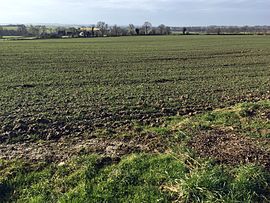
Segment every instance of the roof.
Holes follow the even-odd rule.
[[[92,29],[92,27],[87,27],[83,28],[80,28],[81,31],[92,31]],[[93,30],[95,31],[99,31],[101,29],[97,28],[94,28]]]

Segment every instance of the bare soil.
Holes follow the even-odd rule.
[[[101,138],[81,139],[83,138],[62,139],[55,141],[29,142],[10,144],[0,144],[0,159],[8,160],[17,159],[29,161],[61,162],[69,159],[74,156],[93,153],[103,155],[109,157],[120,157],[127,154],[138,152],[163,152],[166,147],[166,143],[162,142],[158,136],[151,134],[146,135],[139,135],[135,137],[129,138],[119,138],[115,139]]]
[[[270,145],[270,139],[251,138],[249,137],[238,135],[231,133],[219,131],[219,132],[215,131],[213,132],[204,132],[196,136],[189,142],[189,146],[201,157],[212,157],[217,161],[221,163],[233,165],[241,164],[246,163],[254,163],[263,166],[269,170],[270,170],[270,151],[262,147],[262,145]]]

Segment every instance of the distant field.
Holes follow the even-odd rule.
[[[18,36],[2,36],[0,39],[11,40],[29,40],[36,39],[36,37],[32,37]]]
[[[2,36],[3,39],[18,39],[23,38],[23,36]]]
[[[16,26],[0,26],[5,30],[17,30],[19,28]]]
[[[72,136],[79,135],[90,136],[98,130],[103,129],[113,132],[130,126],[132,122],[147,123],[156,122],[156,118],[170,115],[183,114],[192,114],[197,112],[225,106],[241,101],[250,100],[257,100],[269,95],[270,85],[270,38],[266,36],[159,36],[157,37],[134,37],[83,39],[49,40],[21,41],[4,41],[0,43],[0,122],[3,127],[0,130],[0,137],[1,141],[15,142],[21,140],[51,139],[63,136]]]

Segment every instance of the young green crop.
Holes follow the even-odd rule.
[[[130,125],[130,120],[142,122],[150,122],[157,117],[179,114],[187,114],[229,105],[238,101],[249,100],[256,100],[263,97],[269,96],[270,80],[270,57],[270,41],[268,36],[159,36],[155,37],[131,37],[87,39],[42,40],[16,41],[0,41],[0,121],[1,125],[0,134],[1,142],[16,142],[24,140],[36,140],[57,139],[63,136],[74,136],[81,135],[88,136],[97,129],[117,128],[117,126]]]

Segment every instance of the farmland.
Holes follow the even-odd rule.
[[[244,100],[255,100],[269,94],[270,80],[270,50],[268,37],[210,37],[180,37],[157,37],[94,39],[62,40],[51,40],[24,42],[1,42],[0,74],[1,94],[0,102],[1,122],[4,126],[1,132],[1,140],[11,142],[18,140],[35,139],[47,139],[47,135],[58,136],[67,136],[79,133],[89,134],[96,129],[128,125],[131,120],[148,122],[152,119],[170,115],[186,114],[229,105]]]
[[[17,30],[18,28],[18,26],[2,26],[0,27],[6,30]]]
[[[115,202],[114,196],[121,201],[131,197],[134,202],[179,201],[227,201],[237,202],[260,201],[270,198],[269,190],[270,178],[269,142],[270,56],[270,36],[142,36],[111,38],[81,39],[0,41],[0,179],[0,198],[6,201],[10,200],[44,202],[67,202],[72,201]],[[230,150],[236,153],[228,156],[228,151],[220,141],[218,134],[230,145],[239,147]],[[209,140],[221,149],[207,148]]]

